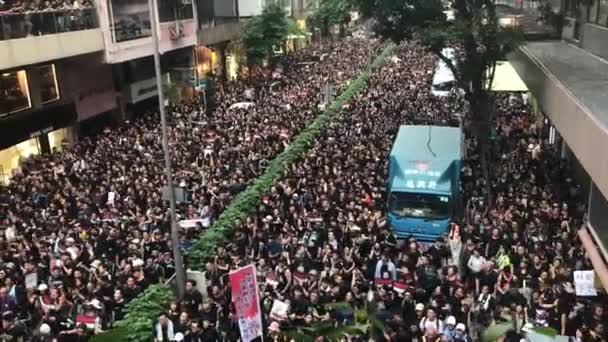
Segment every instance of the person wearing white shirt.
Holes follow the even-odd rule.
[[[444,332],[444,325],[442,321],[436,316],[436,311],[432,308],[428,308],[426,316],[422,318],[419,324],[420,331],[425,332],[429,330],[433,330],[439,332]]]
[[[486,264],[486,259],[482,256],[478,250],[476,249],[470,257],[467,264],[468,268],[470,269],[473,274],[478,274],[483,269],[485,262]]]

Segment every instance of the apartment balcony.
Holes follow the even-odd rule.
[[[26,65],[38,63],[101,51],[104,49],[103,37],[98,24],[96,10],[92,8],[78,10],[62,11],[50,11],[30,13],[5,13],[0,15],[0,71]]]

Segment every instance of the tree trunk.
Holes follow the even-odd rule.
[[[485,194],[487,206],[490,210],[493,205],[492,182],[492,173],[490,172],[491,152],[491,141],[490,136],[492,119],[489,95],[482,89],[478,89],[473,91],[473,100],[471,106],[474,129],[478,142],[478,151],[480,158],[480,162],[482,171],[482,175],[485,181]]]

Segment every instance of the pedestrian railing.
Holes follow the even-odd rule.
[[[95,8],[85,8],[70,10],[15,13],[0,13],[0,40],[16,39],[29,37],[46,35],[97,28],[98,24],[97,16]]]

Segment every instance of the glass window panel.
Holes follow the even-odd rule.
[[[0,182],[8,183],[11,177],[22,162],[30,156],[40,154],[40,148],[37,137],[25,141],[0,151]]]
[[[592,23],[596,23],[598,14],[599,2],[593,2],[589,7],[589,17],[588,21]]]
[[[598,17],[597,24],[608,27],[608,0],[600,0],[599,4]]]
[[[150,14],[147,0],[111,0],[112,21],[112,25],[116,42],[120,42],[142,38],[151,36],[151,29]]]
[[[59,91],[56,77],[56,73],[54,64],[39,66],[37,69],[40,78],[40,82],[41,102],[46,103],[60,99],[59,98]]]
[[[191,19],[193,18],[193,10],[191,0],[159,0],[159,18],[160,22],[165,22],[178,20]]]
[[[67,130],[66,128],[62,128],[48,133],[49,144],[51,151],[61,151],[63,148],[64,144],[67,140]]]
[[[17,71],[7,72],[0,74],[0,116],[14,112],[30,108],[31,106],[31,101],[27,77],[25,70],[19,70]]]

